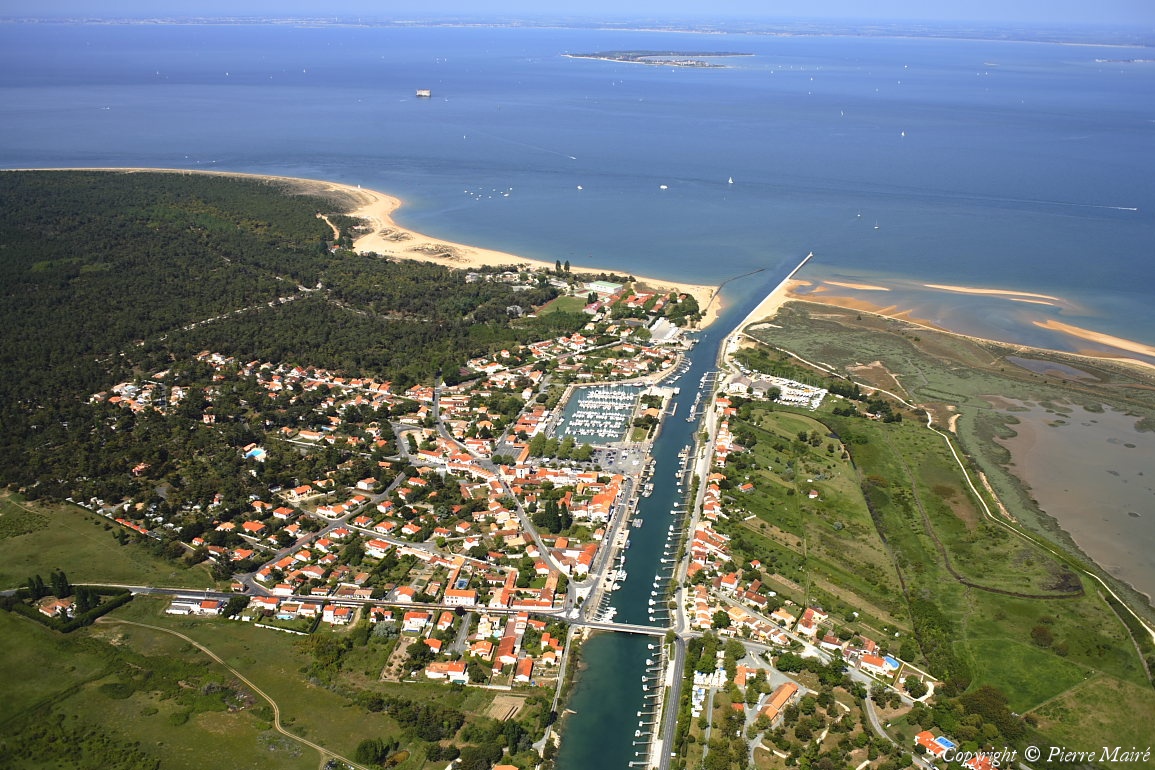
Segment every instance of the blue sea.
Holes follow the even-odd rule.
[[[0,35],[0,167],[138,166],[226,170],[328,179],[388,191],[405,200],[401,223],[430,234],[553,261],[608,265],[630,272],[712,284],[760,267],[777,268],[814,250],[815,258],[800,277],[885,286],[891,294],[862,293],[864,300],[911,309],[916,317],[981,336],[1067,349],[1095,347],[1034,325],[1049,319],[1155,346],[1155,63],[1150,49],[1046,43],[904,37],[784,36],[532,28],[3,24]],[[753,55],[718,60],[725,68],[691,69],[568,58],[562,54],[624,49],[740,52]],[[1046,304],[923,289],[925,282],[1050,295]]]

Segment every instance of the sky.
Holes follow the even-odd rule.
[[[566,16],[607,18],[654,16],[668,19],[741,17],[753,19],[807,18],[890,21],[910,20],[949,21],[1033,22],[1041,25],[1101,23],[1155,27],[1155,2],[1148,0],[909,0],[701,0],[492,0],[5,0],[0,15],[41,17],[64,16],[105,17],[166,16],[356,16],[415,19],[444,14],[479,16]]]

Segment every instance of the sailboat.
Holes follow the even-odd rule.
[[[728,180],[728,184],[731,184],[731,186],[734,182],[732,175]]]

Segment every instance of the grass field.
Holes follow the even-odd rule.
[[[909,627],[895,569],[873,523],[859,484],[858,473],[829,426],[810,416],[753,402],[742,406],[730,426],[751,447],[732,460],[728,472],[732,486],[725,498],[731,521],[722,527],[734,536],[733,546],[745,561],[758,558],[770,570],[805,587],[805,591],[783,591],[786,597],[803,604],[819,604],[844,619],[854,610],[870,614],[870,634],[882,626]],[[752,484],[752,489],[740,490],[742,484]]]
[[[351,758],[359,741],[368,737],[400,737],[398,727],[387,714],[366,711],[332,689],[307,681],[305,673],[310,658],[299,646],[300,637],[221,619],[197,619],[163,614],[164,601],[139,599],[117,613],[118,617],[176,630],[206,646],[277,701],[286,729]],[[453,688],[430,682],[386,683],[375,678],[382,661],[370,654],[351,654],[339,681],[340,689],[352,687],[458,709],[467,715],[485,715],[493,699],[493,692],[475,688]],[[118,626],[113,633],[123,636],[133,648],[157,646],[153,649],[169,649],[171,654],[203,660],[203,656],[178,639],[149,630]],[[424,761],[420,752],[414,752],[410,760],[398,766],[402,770],[421,766]]]
[[[587,303],[587,298],[584,296],[577,296],[561,295],[537,311],[538,315],[545,315],[553,313],[565,312],[570,313],[582,311]]]
[[[1010,696],[1009,706],[1014,711],[1022,713],[1082,682],[1091,670],[1070,661],[1060,660],[1032,645],[1008,641],[1004,638],[980,639],[968,638],[968,646],[975,659],[976,684],[995,684]]]
[[[1151,733],[1150,715],[1155,713],[1155,691],[1104,675],[1093,676],[1031,712],[1039,721],[1039,729],[1057,745],[1066,746],[1076,750],[1096,751],[1105,746],[1139,747],[1140,751],[1150,745]],[[1138,767],[1136,763],[1105,763],[1110,767]]]
[[[85,582],[203,588],[214,582],[205,566],[188,567],[154,556],[145,545],[131,543],[121,546],[116,539],[116,524],[70,504],[48,505],[27,502],[11,493],[1,493],[0,498],[0,542],[4,550],[4,558],[0,562],[0,588],[17,587],[35,573],[47,577],[55,569],[64,569],[72,583]]]
[[[0,735],[5,732],[4,725],[22,713],[40,703],[50,702],[84,683],[102,677],[112,665],[100,646],[80,643],[74,637],[61,635],[22,617],[0,611],[0,639],[4,639],[4,651],[0,658],[0,677],[5,683],[5,697],[0,700]]]
[[[292,770],[317,767],[317,753],[270,731],[267,721],[253,709],[237,711],[205,711],[188,716],[189,706],[145,689],[125,697],[115,688],[125,671],[150,671],[151,687],[159,687],[165,660],[187,659],[188,671],[214,673],[211,662],[186,656],[188,644],[151,640],[139,649],[126,638],[103,628],[62,635],[15,615],[0,612],[0,638],[5,639],[5,652],[0,661],[6,696],[0,706],[0,734],[14,736],[25,733],[29,725],[46,722],[51,713],[63,719],[70,737],[84,732],[88,739],[81,745],[60,747],[63,753],[49,752],[46,756],[11,747],[10,759],[19,760],[19,766],[0,762],[0,766],[25,768],[82,766],[76,757],[90,751],[98,753],[111,747],[143,746],[146,754],[164,758],[164,767],[193,770],[206,767],[231,767],[258,770]]]

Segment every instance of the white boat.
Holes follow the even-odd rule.
[[[728,180],[728,184],[734,184],[734,181],[732,175]]]

